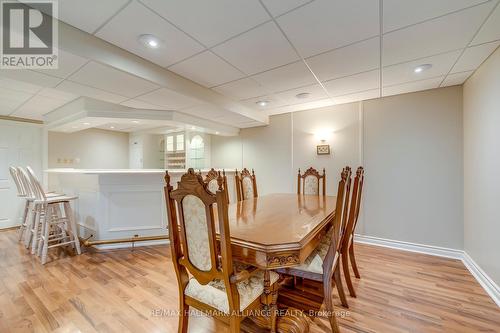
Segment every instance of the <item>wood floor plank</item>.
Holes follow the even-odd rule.
[[[0,232],[0,332],[41,332],[45,333],[104,332],[122,333],[127,332],[176,332],[178,303],[177,286],[168,246],[145,247],[108,251],[87,250],[80,256],[74,256],[70,251],[50,250],[50,262],[43,266],[16,241],[17,234],[15,230]],[[350,309],[343,309],[336,294],[333,295],[337,310],[345,315],[339,318],[339,324],[343,333],[460,332],[500,332],[500,309],[488,296],[460,261],[366,245],[357,244],[357,259],[362,279],[352,279],[358,298],[348,298]],[[199,314],[190,318],[189,333],[227,332],[227,325]],[[331,332],[326,318],[314,318],[311,333]]]

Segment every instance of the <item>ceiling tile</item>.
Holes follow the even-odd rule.
[[[465,48],[491,10],[493,4],[489,2],[484,4],[465,10],[406,28],[386,34],[383,38],[383,65],[390,65],[444,52],[458,49]]]
[[[206,87],[210,87],[215,86],[241,78],[245,76],[244,74],[217,56],[210,51],[206,51],[170,67],[168,69],[180,75],[198,83]]]
[[[122,96],[91,87],[84,85],[69,81],[63,81],[60,85],[58,85],[56,89],[80,96],[84,96],[94,98],[96,99],[114,103],[119,103],[129,98]]]
[[[314,0],[262,0],[263,3],[269,11],[274,17],[276,17],[285,13],[291,10]]]
[[[121,103],[120,104],[128,107],[140,109],[162,110],[164,110],[167,108],[156,105],[145,102],[140,100],[132,99],[133,100],[128,100]]]
[[[55,88],[44,88],[38,92],[38,95],[45,97],[67,101],[70,101],[79,97],[79,95],[77,95],[60,90]]]
[[[254,80],[249,78],[246,78],[235,81],[213,88],[212,89],[224,95],[238,100],[251,98],[268,94],[272,91],[264,87]]]
[[[65,78],[77,70],[86,63],[88,59],[81,57],[59,49],[58,52],[58,69],[38,69],[35,71],[49,75],[54,76],[61,78]]]
[[[25,85],[22,85],[23,90],[28,89],[35,89],[35,86],[38,86],[40,90],[43,87],[53,87],[63,80],[61,79],[33,71],[22,69],[18,69],[16,70],[0,70],[0,79],[9,79],[25,83]],[[22,87],[19,83],[18,87]]]
[[[268,14],[258,1],[238,0],[225,0],[209,1],[187,0],[143,0],[141,1],[184,31],[195,38],[206,46],[211,47],[226,40],[231,37],[244,32],[270,19]]]
[[[312,85],[296,89],[294,89],[274,94],[279,98],[279,99],[285,101],[287,105],[300,104],[317,100],[328,98],[328,96],[324,90],[319,84],[314,84],[316,85]],[[297,98],[296,95],[301,93],[309,93],[309,96],[305,98]]]
[[[159,86],[135,76],[111,67],[94,62],[89,62],[78,71],[69,77],[71,81],[87,85],[113,93],[132,98],[159,88]]]
[[[252,76],[253,79],[274,92],[281,91],[303,86],[310,85],[317,82],[313,75],[302,60],[294,63],[271,70]]]
[[[261,110],[265,110],[282,106],[287,105],[288,105],[288,103],[280,98],[275,94],[271,94],[269,95],[263,96],[255,98],[253,98],[241,101],[244,104],[251,108]],[[256,103],[260,101],[266,101],[269,103],[265,106],[260,106]]]
[[[38,95],[32,98],[25,103],[15,111],[12,115],[18,117],[40,120],[43,120],[43,115],[56,109],[62,106],[68,102],[63,100],[58,99],[54,99]]]
[[[380,83],[380,78],[379,80],[380,73],[379,69],[371,71],[342,78],[328,81],[324,82],[323,84],[329,93],[332,97],[354,93],[378,88]]]
[[[200,117],[212,119],[216,117],[222,117],[228,114],[231,111],[226,111],[220,108],[213,105],[207,104],[202,104],[204,105],[200,105],[184,109],[180,112]]]
[[[500,5],[498,5],[495,10],[491,15],[473,40],[472,45],[475,45],[496,40],[500,40]]]
[[[296,53],[282,34],[274,22],[269,22],[232,39],[214,48],[213,51],[247,74],[249,75],[260,72],[279,66],[290,63],[299,59]]]
[[[59,19],[84,31],[92,33],[107,20],[128,2],[130,0],[108,0],[104,1],[100,0],[59,0],[58,3]]]
[[[29,93],[30,94],[35,94],[42,89],[42,87],[37,85],[31,84],[27,82],[10,79],[8,78],[0,77],[0,86],[1,89],[8,88],[6,89],[12,90]],[[0,71],[0,76],[1,76],[2,71]]]
[[[357,93],[340,96],[339,96],[335,98],[334,99],[335,104],[342,104],[372,99],[381,97],[380,96],[380,89],[373,89],[369,90]]]
[[[485,2],[486,0],[421,0],[417,1],[411,0],[384,0],[383,9],[383,16],[384,20],[383,25],[384,32],[390,31],[396,29],[410,25],[430,19]]]
[[[20,106],[30,98],[34,95],[25,92],[12,90],[10,89],[2,88],[0,91],[0,115],[9,115],[13,111]]]
[[[448,74],[453,65],[458,58],[461,51],[455,51],[431,57],[421,59],[410,62],[389,66],[383,68],[383,85],[388,86],[408,82],[426,79]],[[431,64],[432,68],[416,74],[414,71],[416,67],[423,64]]]
[[[500,42],[494,42],[480,45],[467,48],[463,54],[453,68],[452,73],[474,70],[479,67],[490,54],[495,51],[500,44]]]
[[[379,53],[380,47],[380,41],[379,36],[365,41],[324,53],[307,59],[306,60],[312,70],[318,78],[322,81],[333,79],[378,68],[380,64],[380,57]]]
[[[165,88],[160,89],[141,96],[135,99],[160,106],[162,106],[170,110],[176,110],[191,107],[202,103],[199,100],[186,96]]]
[[[136,1],[132,2],[123,10],[103,27],[96,35],[96,36],[164,67],[172,64],[202,51],[204,47],[186,34],[141,4]],[[148,48],[138,40],[139,36],[145,34],[152,34],[162,41],[159,48],[155,49]]]
[[[468,71],[464,72],[451,74],[448,75],[442,83],[441,86],[442,87],[457,85],[462,85],[465,81],[474,71]]]
[[[299,51],[304,58],[336,48],[350,44],[354,42],[373,37],[379,34],[379,11],[378,7],[379,1],[354,0],[346,1],[318,0],[295,10],[278,18],[277,21],[293,44]]]
[[[333,105],[334,101],[329,98],[325,98],[327,99],[323,99],[315,101],[297,104],[293,105],[289,105],[268,110],[268,114],[271,115],[286,113],[299,111],[319,108]]]
[[[440,77],[434,78],[424,80],[411,82],[393,86],[383,88],[383,96],[387,96],[400,94],[414,92],[418,91],[431,89],[439,87],[440,84],[444,77],[444,76]]]

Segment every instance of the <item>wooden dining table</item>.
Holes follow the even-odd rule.
[[[263,307],[271,310],[276,309],[278,295],[270,290],[270,271],[278,269],[300,265],[314,250],[334,219],[336,202],[336,196],[322,196],[295,194],[269,194],[259,197],[245,200],[229,205],[229,218],[233,260],[258,267],[266,272],[264,276],[264,293],[261,299]],[[297,311],[286,311],[284,316],[278,316],[276,332],[308,332],[309,321]],[[273,331],[267,316],[256,316],[250,318],[258,326]]]

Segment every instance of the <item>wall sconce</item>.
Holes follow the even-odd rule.
[[[322,143],[321,144],[316,146],[317,150],[317,155],[330,155],[330,145],[325,143],[327,140],[331,138],[332,131],[328,130],[320,130],[314,133],[317,140],[318,140]]]

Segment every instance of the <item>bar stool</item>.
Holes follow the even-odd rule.
[[[34,190],[35,198],[33,202],[35,209],[35,216],[31,231],[32,235],[32,247],[31,252],[40,256],[42,264],[45,264],[47,260],[48,249],[71,244],[79,255],[81,252],[76,223],[70,202],[75,200],[79,197],[73,196],[47,196],[31,168],[27,166],[27,171],[31,185]],[[61,211],[61,205],[64,212],[64,216]]]
[[[17,192],[17,196],[25,199],[25,203],[24,207],[22,220],[19,232],[19,241],[22,241],[24,233],[27,227],[27,223],[30,203],[27,194],[21,181],[18,169],[10,165],[9,171],[14,182],[16,186]]]
[[[27,211],[22,223],[21,228],[22,235],[20,235],[20,240],[23,240],[26,248],[30,248],[29,247],[32,241],[32,233],[31,233],[33,222],[36,217],[35,205],[34,204],[35,196],[35,192],[31,184],[27,171],[20,167],[16,167],[17,174],[26,202]],[[60,196],[63,194],[59,194],[52,192],[47,192],[46,196],[51,198],[53,197]]]

